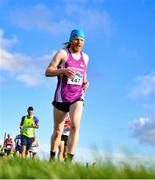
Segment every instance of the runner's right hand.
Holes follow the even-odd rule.
[[[70,68],[64,68],[63,71],[64,71],[64,75],[68,76],[70,79],[73,79],[76,73],[76,71]]]

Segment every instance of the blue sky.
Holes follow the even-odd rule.
[[[90,59],[88,67],[88,78],[90,82],[90,86],[86,94],[84,114],[81,121],[80,138],[78,146],[78,151],[88,151],[95,148],[104,152],[110,151],[114,154],[118,154],[123,151],[128,151],[134,154],[140,155],[145,157],[154,155],[155,143],[155,0],[62,0],[55,1],[45,0],[24,0],[20,1],[14,0],[1,0],[0,3],[0,139],[3,139],[4,133],[9,133],[14,137],[19,131],[19,124],[22,116],[26,114],[27,107],[31,104],[34,108],[34,113],[40,120],[40,127],[36,132],[40,143],[40,147],[49,151],[50,136],[53,130],[52,101],[56,84],[56,78],[45,78],[44,73],[54,53],[63,47],[63,42],[66,42],[72,29],[79,28],[83,29],[86,35],[84,51],[89,55]]]

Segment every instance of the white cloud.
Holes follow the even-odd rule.
[[[19,80],[25,84],[29,85],[30,86],[35,86],[40,84],[41,83],[39,79],[39,78],[32,76],[34,75],[26,74],[20,74],[22,75],[17,75],[16,79]]]
[[[154,72],[141,76],[137,77],[136,80],[136,85],[134,85],[130,93],[130,97],[145,97],[151,95],[155,93],[155,72]]]
[[[68,32],[69,29],[77,28],[77,26],[84,29],[85,30],[90,33],[95,33],[99,31],[103,34],[107,34],[105,35],[112,34],[115,30],[115,26],[109,13],[105,11],[97,10],[92,6],[92,7],[88,7],[89,1],[85,1],[84,3],[80,3],[81,8],[79,8],[79,2],[73,1],[72,2],[64,1],[61,6],[55,6],[47,7],[46,5],[42,4],[38,4],[32,7],[21,7],[22,10],[17,9],[12,12],[11,11],[10,17],[13,22],[20,27],[21,27],[25,29],[37,29],[46,31],[55,34],[60,34]],[[57,15],[60,13],[61,11],[61,15]],[[62,9],[62,5],[63,7],[63,12]]]
[[[7,49],[11,46],[17,42],[17,38],[15,37],[11,38],[13,39],[8,39],[4,38],[4,32],[1,28],[0,31],[0,49]]]
[[[148,144],[154,146],[155,146],[155,117],[142,117],[138,119],[133,121],[129,122],[129,128],[131,129],[133,137],[137,138],[142,143]]]
[[[72,24],[70,24],[70,21],[63,19],[58,20],[54,20],[55,14],[53,11],[55,11],[54,9],[52,10],[48,9],[50,8],[42,4],[37,4],[36,6],[29,8],[31,7],[27,7],[27,8],[22,7],[22,10],[17,10],[11,13],[10,16],[11,20],[20,27],[24,28],[25,29],[31,29],[35,28],[36,29],[43,30],[56,34],[62,33],[68,29],[71,29]]]
[[[0,77],[0,82],[1,84],[4,80],[5,82],[5,79],[1,74]]]
[[[155,113],[155,104],[151,103],[146,103],[142,104],[142,107],[146,109],[153,110]]]
[[[45,68],[46,68],[50,61],[50,60],[55,52],[56,51],[51,52],[51,54],[48,54],[37,57],[33,57],[24,55],[19,53],[13,53],[8,50],[7,47],[12,45],[12,41],[13,43],[14,41],[7,39],[3,37],[4,33],[1,29],[0,31],[0,35],[1,33],[0,39],[2,43],[2,45],[4,46],[0,47],[0,70],[6,73],[8,73],[6,74],[14,77],[14,79],[15,79],[22,82],[27,85],[32,86],[34,86],[42,84],[44,81],[45,83],[44,74]],[[4,80],[5,78],[6,77],[1,77],[1,80]]]
[[[79,27],[83,27],[87,32],[95,34],[95,33],[97,34],[98,32],[102,33],[102,37],[104,35],[108,35],[112,34],[116,31],[116,27],[114,22],[113,22],[112,18],[108,12],[104,10],[105,11],[101,11],[88,7],[88,4],[87,4],[82,8],[79,9],[79,6],[75,3],[74,2],[66,4],[66,14],[69,20],[72,17],[74,23],[75,24],[77,25],[77,23]],[[73,19],[72,14],[78,14],[78,16],[75,16]]]
[[[8,52],[10,51],[5,50],[1,49],[3,50],[0,50],[0,57],[1,55],[0,64],[0,69],[9,71],[10,72],[19,73],[23,72],[27,72],[33,69],[34,69],[34,64],[32,64],[32,58],[30,57],[19,54]]]

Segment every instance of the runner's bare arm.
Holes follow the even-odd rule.
[[[89,60],[89,56],[85,53],[83,53],[84,60],[87,67]]]
[[[59,69],[57,68],[60,63],[64,63],[64,62],[67,58],[67,53],[66,51],[62,49],[63,50],[58,51],[54,57],[53,58],[51,62],[47,68],[45,72],[45,76],[50,77],[61,75],[66,75],[70,78],[73,78],[75,74],[75,72],[73,70],[65,68],[61,68]]]
[[[85,74],[85,77],[84,82],[82,86],[84,90],[88,88],[90,83],[89,82],[87,78],[87,74]],[[89,56],[87,54],[83,53],[84,60],[87,67],[89,60]]]
[[[57,76],[61,74],[63,74],[63,69],[57,69],[58,66],[65,57],[65,52],[62,50],[61,50],[57,52],[51,61],[45,72],[45,76],[50,77]]]

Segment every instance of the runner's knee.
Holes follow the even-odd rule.
[[[59,153],[63,153],[63,149],[62,146],[59,146]]]
[[[60,130],[56,130],[55,133],[55,138],[60,138],[62,133],[62,131]]]
[[[80,126],[78,123],[76,124],[73,123],[71,127],[73,131],[75,131],[79,130]]]

